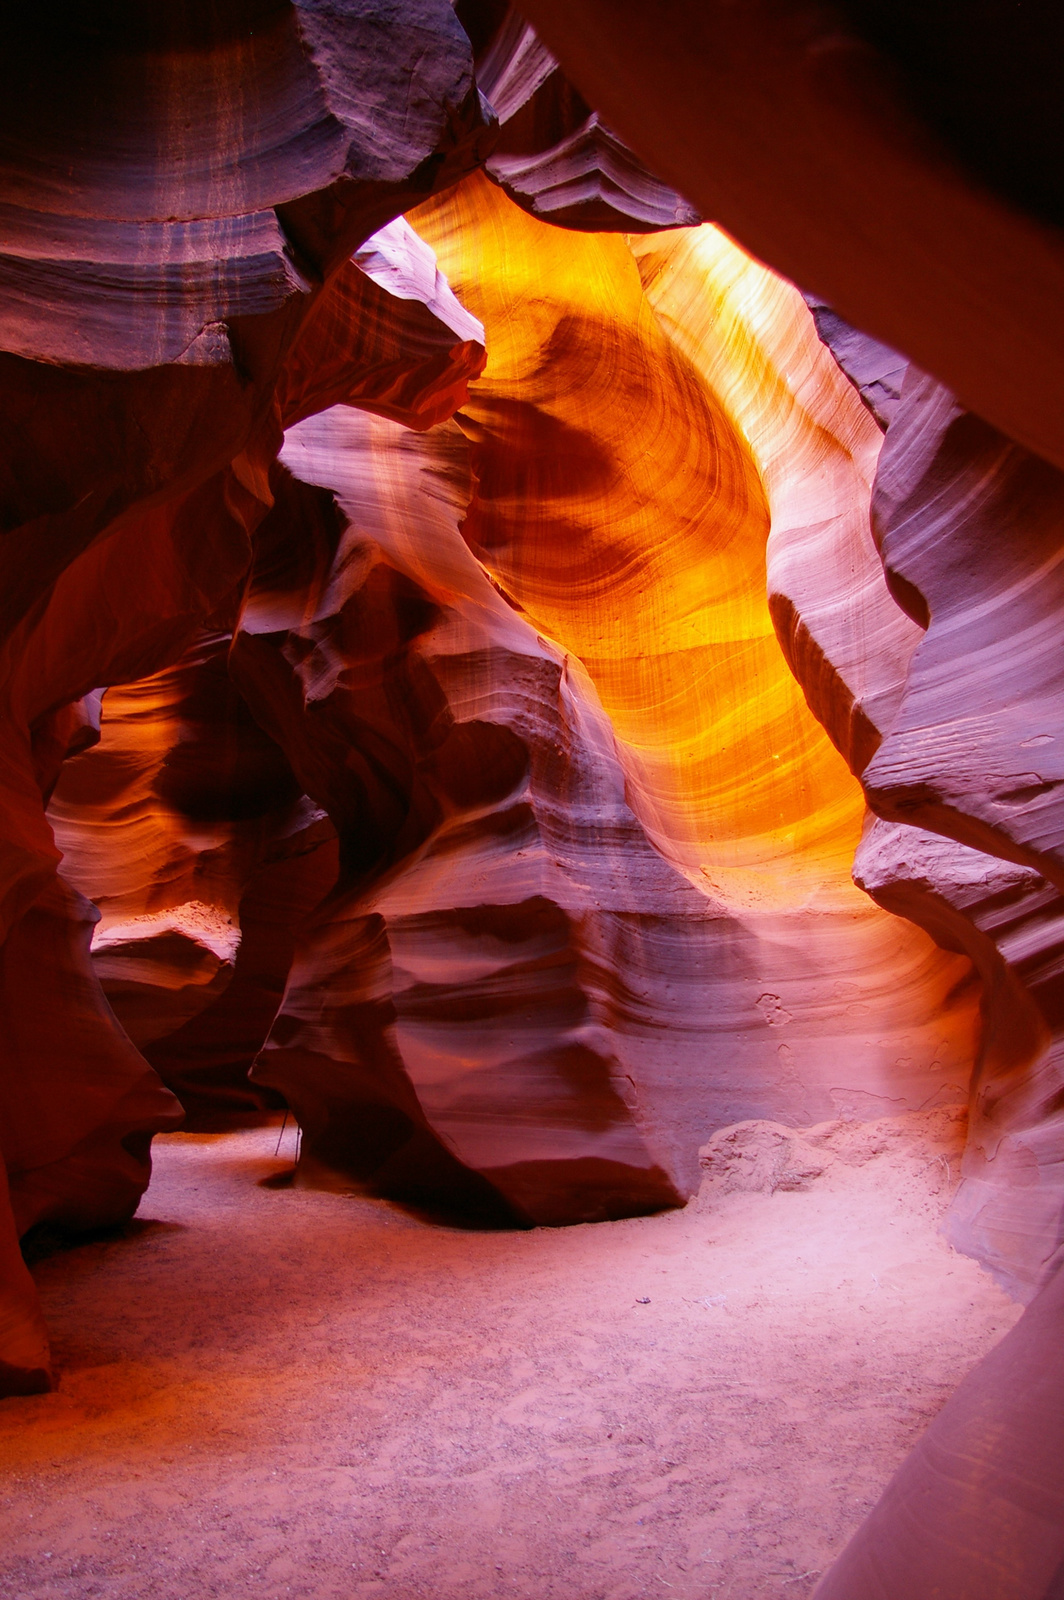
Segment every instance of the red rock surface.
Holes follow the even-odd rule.
[[[258,1114],[285,1098],[305,1134],[300,1177],[529,1224],[609,1218],[678,1204],[694,1190],[700,1144],[723,1171],[799,1188],[847,1145],[823,1120],[970,1102],[970,1129],[950,1236],[1033,1302],[1007,1343],[972,1375],[830,1577],[823,1593],[1053,1595],[1060,1571],[1059,1392],[1041,1370],[1059,1324],[1062,1144],[1058,620],[1064,259],[1052,18],[933,15],[867,1],[641,8],[531,0],[531,21],[493,0],[408,5],[240,0],[145,17],[106,7],[91,25],[16,18],[0,72],[0,338],[7,444],[0,484],[0,996],[6,1024],[0,1082],[0,1389],[36,1392],[50,1381],[47,1342],[17,1241],[37,1228],[74,1235],[127,1220],[149,1179],[151,1136],[183,1115]],[[806,300],[715,227],[699,227],[681,194],[806,288]]]
[[[88,961],[89,912],[55,877],[57,854],[43,810],[64,752],[84,746],[86,718],[69,709],[102,685],[134,683],[175,667],[200,634],[228,631],[251,554],[249,535],[269,503],[264,470],[280,442],[278,384],[289,402],[300,390],[298,371],[281,378],[301,323],[329,298],[321,276],[345,272],[349,252],[408,203],[473,165],[486,125],[473,88],[470,46],[444,0],[426,0],[396,25],[392,11],[249,5],[225,15],[207,6],[138,22],[109,11],[88,31],[26,16],[13,30],[5,56],[4,262],[0,306],[10,451],[0,492],[4,527],[1,688],[5,731],[0,757],[0,927],[7,994],[18,996],[3,1080],[11,1101],[2,1135],[20,1227],[48,1219],[87,1228],[128,1215],[147,1181],[150,1134],[180,1114],[110,1011]],[[174,929],[183,959],[199,948],[199,985],[163,980],[168,993],[209,987],[216,952]],[[168,912],[183,902],[164,891],[133,914]],[[446,387],[446,353],[438,344],[425,358],[444,363],[433,381]],[[358,99],[372,80],[375,110],[368,118]],[[387,374],[366,374],[388,396]]]
[[[500,133],[485,163],[485,171],[520,207],[556,225],[587,231],[668,228],[700,221],[693,207],[648,170],[573,87],[525,18],[513,6],[484,4],[482,0],[459,0],[456,10],[474,42],[477,83],[499,120]]]
[[[1058,312],[1064,285],[1064,247],[1057,227],[1022,209],[1034,170],[1059,174],[1059,16],[1054,6],[990,6],[971,15],[956,8],[888,7],[864,0],[837,7],[804,0],[762,0],[737,7],[725,0],[670,0],[650,8],[632,0],[526,0],[525,11],[574,83],[637,153],[757,257],[819,295],[854,324],[910,356],[1009,436],[1064,468],[1064,329]],[[891,30],[918,34],[922,18],[926,32],[939,35],[938,53],[925,49],[919,92],[923,102],[942,111],[944,87],[967,108],[968,131],[999,156],[1006,145],[985,130],[1012,126],[1012,155],[1003,164],[1014,180],[1007,200],[977,180],[966,157],[971,142],[958,130],[959,154],[917,113],[903,67],[889,50]],[[1002,108],[1020,103],[1024,116],[1009,117]],[[1044,119],[1027,117],[1034,104],[1044,107]]]

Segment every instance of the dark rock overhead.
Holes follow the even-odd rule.
[[[477,82],[500,122],[499,135],[484,168],[515,202],[547,222],[587,231],[627,229],[643,231],[698,223],[698,213],[683,198],[654,177],[568,81],[531,26],[516,9],[467,0],[455,9],[475,40]]]
[[[1059,19],[1050,6],[995,0],[980,6],[893,7],[768,0],[737,6],[718,0],[669,0],[652,8],[626,0],[526,0],[526,13],[575,85],[643,159],[758,257],[826,300],[842,317],[935,374],[972,410],[1027,447],[1064,468],[1064,327],[1058,310],[1064,293],[1064,241],[1026,180],[1031,171],[1061,173]],[[1009,107],[1023,98],[1024,64],[1036,54],[1034,116],[1012,119]],[[947,104],[965,101],[965,129],[945,116],[925,117],[928,103]],[[994,188],[974,144],[995,152]],[[943,56],[952,64],[943,98],[937,61]],[[1013,130],[1002,140],[986,131],[993,124]],[[1020,194],[1030,194],[1030,211],[1016,204]]]

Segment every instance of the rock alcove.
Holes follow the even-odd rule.
[[[0,1568],[20,1595],[554,1595],[625,1600],[660,1583],[688,1596],[1054,1600],[1064,1593],[1064,1386],[1059,1375],[1064,1134],[1059,616],[1064,604],[1064,253],[1060,218],[1059,21],[1048,7],[957,7],[532,3],[271,0],[145,8],[116,0],[82,13],[20,16],[9,29],[0,138],[0,356],[5,414],[0,667],[0,1390],[13,1531]]]

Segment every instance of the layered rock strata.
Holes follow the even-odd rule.
[[[796,538],[816,539],[827,526],[867,537],[867,498],[881,435],[818,342],[802,299],[710,228],[641,240],[569,239],[520,214],[478,177],[414,216],[458,290],[485,323],[490,359],[457,419],[471,443],[475,490],[463,531],[493,580],[537,627],[583,661],[615,728],[629,802],[658,849],[691,881],[730,909],[757,961],[761,988],[741,1006],[707,992],[705,1014],[736,1019],[713,1047],[715,1079],[746,1089],[726,1096],[730,1117],[763,1115],[774,1094],[796,1120],[816,1120],[834,1110],[957,1093],[971,1046],[972,992],[963,993],[965,969],[874,917],[848,880],[863,804],[781,666],[765,601],[764,541],[769,519]],[[913,1003],[908,1022],[877,987],[890,971]],[[933,1048],[924,1029],[933,1014],[942,1025]],[[769,1018],[773,1049],[753,1017]],[[884,608],[916,634],[886,595]],[[783,1082],[807,1088],[792,1101]]]
[[[1060,782],[1054,755],[1060,689],[1056,647],[1064,476],[961,409],[941,386],[913,371],[884,449],[873,502],[874,523],[887,581],[900,602],[927,627],[912,657],[898,710],[863,778],[871,805],[902,835],[897,888],[892,890],[883,853],[869,840],[862,869],[882,902],[913,894],[913,877],[926,876],[935,916],[946,902],[970,925],[952,934],[982,952],[988,1026],[976,1089],[962,1239],[1033,1287],[1064,1237],[1064,1122],[1062,1114],[1060,927],[1062,878],[1057,836]],[[913,857],[905,846],[912,824],[948,836],[932,845],[918,839]]]
[[[1062,1070],[1060,945],[1064,926],[1059,891],[1036,871],[988,856],[920,828],[874,820],[855,857],[855,880],[881,905],[922,925],[944,947],[966,952],[983,981],[982,1028],[972,1085],[968,1141],[962,1165],[962,1184],[951,1211],[948,1232],[954,1244],[991,1266],[1015,1294],[1027,1299],[1039,1287],[1064,1235],[1064,1128],[1061,1121]]]
[[[860,825],[860,800],[779,660],[764,599],[764,543],[770,520],[800,539],[815,518],[853,530],[866,503],[879,436],[818,344],[800,299],[711,230],[655,241],[571,240],[532,221],[479,179],[449,206],[417,215],[491,328],[492,360],[481,378],[480,326],[453,300],[424,245],[403,225],[383,230],[330,285],[288,360],[279,396],[288,422],[335,398],[390,420],[383,431],[342,410],[291,429],[271,512],[254,531],[255,566],[228,661],[244,702],[338,836],[340,882],[297,941],[288,990],[254,1075],[292,1100],[306,1132],[305,1158],[392,1192],[499,1205],[528,1220],[570,1220],[670,1202],[694,1188],[697,1143],[723,1122],[770,1113],[800,1122],[960,1096],[971,1046],[972,997],[966,969],[855,897],[845,872]],[[97,955],[119,1008],[155,1010],[145,1048],[187,1098],[194,1087],[181,1055],[235,1009],[208,941],[204,907],[226,928],[244,924],[233,799],[199,794],[212,750],[186,685],[182,714],[152,737],[149,825],[180,833],[197,824],[199,853],[123,897],[103,895],[107,927]],[[173,984],[165,964],[182,922],[208,981],[185,983],[186,1019],[133,989],[123,961]],[[418,446],[393,424],[424,429],[472,382],[459,418],[467,437]],[[490,819],[515,814],[524,771],[538,845],[531,855]],[[72,765],[67,785],[81,783],[121,745],[121,694],[99,747]],[[483,656],[492,717],[466,709],[465,656]],[[533,950],[471,978],[489,944],[520,947],[525,920]],[[495,622],[446,672],[451,636],[483,630],[486,596]],[[561,792],[577,816],[614,820],[567,836]],[[540,297],[521,310],[522,261],[534,264]],[[449,723],[463,762],[485,769],[456,789]],[[655,460],[647,439],[672,437],[677,462]],[[221,853],[201,835],[211,818],[228,829]],[[77,797],[62,819],[76,861]],[[196,653],[167,683],[208,670]],[[232,1061],[235,1076],[253,1044],[249,1027]],[[512,1126],[515,1099],[528,1099],[523,1133]],[[160,681],[125,692],[159,703]],[[135,814],[128,793],[113,810],[126,826]]]
[[[525,0],[525,11],[574,84],[641,158],[761,260],[822,297],[849,322],[909,356],[1010,437],[1064,468],[1064,329],[1058,311],[1064,289],[1064,244],[1059,229],[1060,19],[1052,7],[925,8],[859,0],[833,5],[771,0],[736,7],[725,0],[669,0],[650,9],[632,0]]]
[[[48,811],[70,881],[91,891],[104,916],[94,943],[94,965],[125,1029],[190,1108],[200,1114],[262,1104],[247,1082],[247,1070],[262,1044],[283,990],[301,912],[315,905],[336,878],[335,835],[323,812],[308,802],[279,748],[252,717],[229,673],[231,631],[200,632],[173,662],[153,675],[109,692],[103,702],[100,742],[64,770]],[[374,234],[325,288],[281,371],[274,403],[286,423],[340,398],[418,428],[429,428],[461,401],[469,376],[483,364],[482,331],[449,292],[429,251],[400,219]],[[254,538],[260,570],[289,555],[274,548],[270,527]],[[256,482],[259,517],[273,497],[263,476]]]
[[[229,634],[200,636],[173,667],[105,694],[100,743],[63,769],[48,811],[68,883],[91,895],[100,914],[92,945],[93,967],[124,1030],[190,1112],[203,1113],[261,1108],[262,1100],[247,1083],[247,1072],[267,1032],[284,986],[299,916],[325,894],[335,876],[335,838],[325,816],[306,802],[280,750],[253,720],[228,674]]]
[[[924,8],[845,0],[834,6],[529,0],[551,50],[503,3],[240,3],[11,20],[1,72],[0,338],[9,449],[0,483],[0,936],[5,1055],[0,1080],[0,1394],[47,1386],[48,1345],[17,1239],[38,1223],[83,1230],[127,1218],[148,1179],[150,1137],[181,1114],[147,1057],[190,1103],[251,1105],[281,1089],[305,1125],[308,1162],[391,1192],[534,1222],[616,1215],[684,1197],[698,1143],[722,1123],[797,1122],[958,1100],[974,1048],[971,961],[983,980],[982,1029],[954,1237],[1035,1298],[1017,1329],[957,1394],[822,1589],[824,1596],[983,1594],[1047,1600],[1061,1589],[1060,1385],[1062,1146],[1057,618],[1063,441],[1059,56],[1046,7]],[[877,430],[819,349],[801,301],[714,231],[591,240],[542,225],[639,234],[694,217],[681,193],[813,293],[818,325],[889,435],[877,470]],[[844,873],[861,825],[861,799],[773,653],[772,624],[808,703],[880,814],[860,841],[857,880],[905,925],[853,897]],[[489,174],[417,215],[489,342],[398,214],[484,164]],[[818,1147],[777,1126],[769,1181],[801,1182]],[[951,385],[897,378],[895,346]],[[854,342],[832,308],[887,344]],[[739,1161],[743,1127],[710,1148]],[[874,469],[876,550],[864,518]]]
[[[1051,1353],[1060,1334],[1060,1252],[1064,1231],[1064,1125],[1061,1120],[1061,903],[1054,834],[1053,707],[1056,703],[1055,574],[1059,559],[1060,474],[962,409],[943,386],[910,368],[879,461],[868,534],[815,564],[797,546],[769,565],[782,641],[812,705],[863,780],[870,803],[882,814],[868,823],[854,862],[854,878],[878,903],[924,926],[944,948],[966,951],[983,978],[982,1028],[971,1093],[968,1141],[948,1229],[955,1244],[987,1263],[1016,1295],[1033,1301],[1017,1329],[969,1377],[895,1478],[880,1504],[816,1592],[832,1600],[876,1594],[955,1595],[996,1592],[1037,1600],[1056,1593],[1064,1550],[1059,1531],[1064,1482],[1059,1471],[1060,1394]],[[870,636],[862,618],[846,612],[846,567],[895,597],[899,609],[888,630]],[[856,707],[865,737],[853,737]]]
[[[340,408],[289,431],[281,460],[294,479],[279,491],[266,529],[332,517],[333,500],[346,521],[330,567],[308,585],[252,584],[231,662],[242,691],[315,800],[328,810],[339,835],[341,877],[300,940],[282,1007],[252,1077],[283,1092],[304,1127],[304,1159],[403,1198],[498,1206],[528,1222],[587,1220],[675,1203],[697,1185],[697,1138],[721,1123],[776,1104],[797,1117],[872,1103],[881,1084],[907,1103],[916,1090],[911,1068],[890,1072],[870,1054],[840,1071],[842,1050],[867,1050],[867,1012],[881,975],[853,967],[854,1021],[840,1025],[799,995],[863,928],[857,915],[821,934],[814,951],[786,959],[770,939],[809,940],[815,918],[744,919],[661,856],[627,802],[623,754],[580,662],[508,603],[471,555],[459,531],[473,492],[465,442],[457,431],[418,438]],[[906,975],[928,1004],[965,970],[917,944]],[[835,1037],[841,1058],[825,1063],[825,1035]]]
[[[692,225],[700,220],[693,207],[654,176],[577,92],[525,18],[511,6],[461,0],[456,8],[474,43],[477,82],[499,120],[500,132],[483,170],[523,209],[556,225],[587,231],[624,231]]]
[[[252,588],[234,646],[233,669],[246,695],[338,829],[342,876],[300,946],[282,1006],[253,1076],[282,1090],[300,1117],[307,1157],[407,1198],[493,1199],[527,1221],[590,1219],[675,1203],[675,1132],[636,1048],[625,1050],[623,1018],[647,980],[642,924],[666,921],[670,904],[698,920],[708,909],[654,854],[626,806],[608,728],[579,670],[507,605],[472,558],[458,531],[469,495],[465,440],[440,430],[423,441],[349,411],[335,410],[290,431],[281,460],[294,476],[273,517],[309,516],[328,485],[346,523],[331,566],[314,586]],[[681,926],[667,946],[679,983],[690,966]]]
[[[1055,652],[1043,643],[1052,637],[1060,475],[960,409],[942,387],[911,369],[879,460],[872,506],[874,526],[850,537],[827,529],[820,544],[791,539],[775,528],[769,546],[770,602],[785,651],[812,707],[863,782],[869,803],[882,819],[867,828],[855,860],[855,878],[880,904],[923,925],[945,948],[965,950],[983,978],[983,1029],[972,1093],[972,1119],[963,1183],[951,1217],[954,1242],[992,1264],[1020,1293],[1033,1293],[1060,1241],[1064,1224],[1064,1140],[1059,1119],[1058,891],[1052,845],[1053,779],[1025,772],[1034,750],[1052,760],[1053,736],[1044,732],[1054,695]]]
[[[23,16],[13,24],[4,63],[3,261],[0,265],[0,323],[10,449],[0,491],[4,535],[0,673],[5,735],[0,750],[0,931],[5,992],[15,1018],[5,1036],[3,1145],[19,1232],[45,1219],[82,1229],[127,1218],[148,1179],[151,1131],[173,1124],[181,1112],[115,1019],[88,957],[95,911],[54,875],[58,854],[43,812],[64,757],[84,748],[92,717],[86,698],[103,685],[132,684],[175,666],[199,636],[227,633],[251,553],[250,536],[269,504],[265,471],[280,441],[283,409],[303,387],[298,371],[284,372],[302,325],[326,329],[331,282],[344,277],[352,249],[411,202],[478,162],[491,127],[473,84],[470,45],[444,0],[426,0],[397,19],[393,8],[292,6],[193,7],[147,19],[110,11],[86,25]],[[207,990],[224,966],[215,928],[204,943],[186,917],[172,932],[185,957],[196,948],[202,984],[163,982],[163,991]],[[414,386],[428,409],[453,380],[443,339],[423,355],[435,368]],[[379,365],[362,378],[390,405],[392,377]],[[163,895],[135,912],[171,915],[181,903]]]

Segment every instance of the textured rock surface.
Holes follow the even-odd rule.
[[[825,298],[845,319],[913,358],[1003,431],[1064,468],[1064,329],[1058,311],[1064,289],[1064,242],[1028,183],[1032,174],[1059,174],[1060,21],[1053,7],[900,7],[862,0],[838,7],[801,0],[763,0],[737,7],[722,0],[669,0],[652,8],[630,0],[526,0],[526,12],[577,87],[646,162],[760,259]],[[972,176],[972,139],[1014,178],[1005,201]],[[942,119],[943,107],[967,106],[951,150],[915,109],[918,102]],[[1038,116],[1009,114],[1018,101],[1029,105],[1037,83]]]
[[[935,902],[932,917],[947,904],[973,924],[967,934],[954,926],[953,937],[981,949],[988,1022],[974,1108],[966,1236],[992,1259],[1011,1258],[1023,1282],[1036,1284],[1064,1234],[1064,1122],[1060,1121],[1061,1045],[1059,778],[1055,756],[1060,689],[1056,647],[1064,478],[963,410],[934,381],[912,372],[882,457],[872,508],[888,584],[926,628],[911,661],[896,716],[864,777],[870,801],[883,817],[951,836],[907,844],[908,827],[894,827],[894,864],[868,840],[868,871],[882,904],[912,893],[922,879]],[[897,889],[888,885],[895,864]]]
[[[763,592],[768,517],[797,540],[819,520],[860,528],[879,436],[820,347],[799,298],[711,230],[655,241],[575,240],[529,220],[481,180],[419,223],[452,255],[464,295],[492,317],[495,366],[482,378],[481,326],[453,299],[429,252],[405,224],[384,229],[329,285],[287,361],[278,396],[286,421],[339,398],[387,419],[376,425],[343,410],[293,429],[267,519],[253,529],[255,564],[229,661],[242,702],[216,675],[227,635],[195,643],[184,663],[105,700],[103,743],[72,763],[51,807],[75,862],[91,877],[94,830],[141,828],[143,874],[125,889],[97,884],[106,926],[97,961],[150,1057],[185,1096],[237,1085],[296,945],[288,991],[254,1076],[290,1098],[306,1131],[305,1158],[396,1193],[500,1201],[525,1218],[556,1221],[644,1208],[691,1192],[698,1139],[737,1117],[777,1113],[805,1122],[961,1095],[972,1045],[973,997],[964,965],[869,908],[847,883],[861,802],[778,658]],[[281,748],[294,786],[330,817],[339,841],[339,886],[258,980],[253,1027],[218,949],[247,919],[247,873],[273,838],[263,819],[241,815],[241,783],[259,794]],[[104,782],[126,735],[145,750],[117,767],[110,819],[87,812],[78,788]],[[459,434],[411,438],[456,404],[472,379]],[[518,315],[523,261],[536,267],[540,309]],[[656,461],[646,441],[673,435],[678,459]],[[692,407],[707,421],[710,451],[686,427]],[[174,946],[181,933],[192,966],[174,976]],[[241,702],[266,733],[239,732]],[[542,442],[563,444],[552,470]]]
[[[911,373],[880,464],[872,512],[886,573],[897,599],[928,628],[908,670],[905,693],[887,738],[866,772],[866,787],[878,813],[897,820],[921,822],[972,846],[1034,867],[1064,886],[1060,841],[1064,827],[1064,771],[1057,720],[1064,677],[1055,640],[1064,602],[1064,556],[1061,551],[1064,475],[963,410],[935,381]]]
[[[886,345],[846,323],[833,308],[816,295],[806,292],[803,296],[812,313],[819,336],[854,385],[881,428],[886,431],[897,409],[908,363],[906,358]]]
[[[610,728],[581,666],[507,603],[471,556],[457,528],[472,493],[463,438],[438,433],[422,441],[340,409],[290,431],[282,459],[299,481],[283,491],[264,531],[298,520],[305,530],[330,502],[298,485],[331,485],[347,525],[329,568],[307,585],[252,587],[232,663],[247,699],[338,829],[342,878],[300,943],[283,1005],[254,1077],[283,1091],[298,1113],[307,1157],[398,1195],[476,1198],[455,1159],[487,1180],[517,1215],[536,1222],[593,1218],[666,1204],[694,1189],[698,1136],[737,1116],[776,1105],[797,1119],[951,1092],[968,1047],[969,1000],[948,995],[965,968],[860,908],[835,918],[789,912],[745,918],[658,855],[625,799],[625,771]],[[884,989],[883,961],[910,992],[904,1008]],[[827,993],[846,996],[846,1014],[831,1019]]]
[[[336,874],[332,827],[305,800],[280,750],[253,720],[227,673],[228,634],[199,637],[175,666],[104,696],[100,743],[64,767],[48,812],[69,882],[92,896],[102,916],[93,941],[93,967],[122,1026],[189,1111],[253,1109],[262,1102],[247,1084],[247,1072],[265,1036],[283,988],[300,915],[326,893]]]
[[[372,219],[374,208],[395,211],[424,183],[420,169],[447,145],[455,113],[477,120],[468,40],[442,0],[416,0],[399,14],[388,4],[333,5],[242,0],[223,9],[200,4],[134,18],[124,6],[104,10],[91,24],[22,15],[11,30],[4,61],[4,240],[0,334],[5,350],[22,357],[127,370],[162,366],[181,359],[208,366],[232,360],[223,323],[280,311],[292,297],[307,298],[311,283],[293,260],[291,245],[314,272],[336,265],[387,216]]]
[[[681,980],[692,959],[684,951],[682,916],[706,918],[706,904],[655,855],[628,811],[607,725],[572,666],[505,603],[473,560],[457,529],[469,495],[465,440],[443,432],[422,441],[338,409],[290,432],[281,460],[298,477],[273,516],[290,516],[302,485],[330,485],[348,526],[319,584],[251,592],[232,659],[238,681],[315,799],[328,808],[339,833],[341,878],[300,947],[284,1002],[254,1077],[283,1090],[303,1125],[305,1155],[401,1194],[476,1194],[458,1164],[484,1176],[520,1216],[541,1222],[601,1216],[673,1202],[677,1116],[661,1106],[668,1093],[625,1048],[618,1013],[641,976],[639,926],[676,908],[682,923],[667,948]],[[304,489],[304,522],[326,497]]]
[[[588,231],[663,228],[693,224],[700,220],[693,207],[651,174],[567,80],[528,22],[511,6],[461,0],[455,9],[474,42],[477,82],[500,121],[500,134],[484,169],[519,206],[557,225]]]
[[[100,743],[66,768],[49,810],[70,880],[92,894],[104,916],[94,944],[94,963],[123,1026],[189,1108],[200,1114],[262,1105],[246,1074],[269,1029],[285,982],[300,918],[331,886],[336,874],[335,835],[323,812],[308,803],[282,752],[249,712],[229,674],[230,631],[199,632],[183,654],[158,673],[106,695]],[[434,425],[463,398],[468,377],[483,364],[482,330],[451,296],[430,252],[401,219],[378,231],[328,283],[280,372],[275,404],[286,422],[342,398],[420,429]],[[300,566],[300,550],[275,550],[270,525],[254,538],[260,570],[281,558]],[[265,480],[257,484],[259,516],[273,496]],[[305,531],[296,523],[287,529],[294,542]]]
[[[1064,1135],[1060,1109],[1062,1087],[1061,986],[1059,967],[1062,909],[1058,890],[1034,870],[996,859],[919,828],[876,820],[868,829],[855,858],[855,878],[881,905],[922,925],[946,948],[962,949],[970,956],[983,980],[983,1028],[972,1088],[969,1139],[963,1165],[964,1180],[949,1221],[953,1242],[992,1266],[1010,1287],[1027,1299],[1041,1282],[1064,1233]]]
[[[398,22],[392,6],[296,6],[249,2],[226,12],[200,5],[135,23],[120,9],[68,32],[48,20],[21,19],[5,53],[4,209],[7,273],[0,272],[0,316],[10,436],[19,439],[0,498],[5,531],[23,530],[18,540],[5,539],[3,625],[21,615],[76,552],[144,498],[175,497],[204,482],[271,428],[272,389],[293,334],[316,300],[322,273],[332,274],[364,238],[436,183],[475,164],[483,130],[468,43],[444,0],[421,0]],[[37,553],[28,568],[21,554],[31,542]]]
[[[864,783],[870,803],[886,818],[866,830],[854,864],[857,880],[881,904],[920,923],[947,948],[966,950],[983,978],[983,1032],[972,1097],[972,1126],[963,1186],[952,1217],[953,1237],[1029,1294],[1037,1287],[1064,1229],[1064,1135],[1059,1114],[1059,891],[1054,885],[1052,735],[1040,730],[1052,723],[1056,676],[1054,575],[1059,541],[1059,474],[963,411],[939,385],[912,370],[879,459],[872,509],[882,566],[868,531],[854,541],[829,530],[825,552],[772,535],[769,560],[773,611],[787,655],[813,707]],[[1049,757],[1049,776],[1022,770]]]
[[[939,107],[927,98],[943,36],[937,23],[873,4],[625,7],[534,0],[531,9],[610,127],[508,6],[244,0],[141,18],[107,7],[90,27],[16,18],[0,75],[0,338],[9,449],[0,488],[0,994],[6,1021],[0,1088],[0,1392],[47,1385],[47,1344],[16,1241],[37,1224],[81,1232],[129,1217],[148,1178],[150,1137],[181,1114],[151,1064],[202,1114],[286,1096],[306,1133],[304,1172],[529,1223],[595,1219],[672,1205],[695,1186],[698,1146],[719,1189],[800,1190],[875,1137],[837,1120],[962,1101],[976,1044],[974,964],[984,993],[969,1145],[952,1236],[1030,1293],[1059,1253],[1064,1180],[1060,1046],[1059,585],[1063,251],[1050,161],[1014,182],[968,99],[1032,62],[1040,127],[1053,137],[1053,82],[1013,17],[994,62],[981,12]],[[1058,1388],[1037,1376],[1060,1322],[1055,1279],[930,1435],[824,1592],[1052,1594],[1060,1579]],[[614,123],[652,163],[753,248],[813,287],[817,325],[877,420],[832,365],[800,297],[715,229],[669,230],[694,214],[610,130]],[[856,874],[879,908],[848,883],[863,798],[809,708],[881,814],[860,842]],[[942,375],[964,402],[912,369],[900,394],[895,345]]]
[[[538,628],[584,662],[613,724],[632,808],[663,855],[733,915],[758,976],[756,993],[721,978],[702,1009],[724,1024],[713,1046],[712,1080],[729,1089],[719,1122],[769,1114],[773,1095],[796,1121],[813,1122],[847,1106],[887,1110],[894,1095],[916,1105],[948,1083],[969,1046],[970,996],[951,992],[965,970],[872,918],[849,882],[850,857],[860,834],[862,803],[779,663],[765,596],[764,541],[769,517],[795,537],[815,538],[821,522],[863,537],[883,587],[865,510],[880,435],[819,343],[801,298],[711,229],[634,241],[566,238],[523,216],[478,178],[412,219],[435,247],[453,285],[486,325],[489,361],[457,419],[471,441],[475,494],[463,530],[494,581]],[[925,1029],[933,1015],[944,1025],[934,1044]],[[916,634],[886,595],[884,606]],[[903,1023],[899,989],[913,1006]]]
[[[269,503],[265,469],[279,445],[281,415],[304,388],[298,364],[284,371],[301,326],[326,333],[330,306],[351,287],[349,252],[407,204],[476,164],[487,128],[473,84],[471,48],[445,0],[424,0],[399,18],[389,6],[195,6],[150,19],[108,9],[89,25],[26,17],[13,24],[4,63],[0,332],[8,440],[0,491],[2,591],[0,677],[4,730],[0,759],[0,920],[4,982],[19,1011],[5,1042],[3,1140],[19,1229],[46,1218],[77,1229],[128,1216],[147,1180],[150,1131],[171,1124],[179,1110],[116,1021],[87,957],[92,912],[54,876],[58,854],[43,812],[64,756],[86,748],[94,715],[88,696],[102,685],[134,683],[176,666],[200,634],[226,634],[251,555],[250,535]],[[217,916],[163,893],[131,915],[163,914],[151,967],[164,992],[200,1002],[223,973],[225,953],[196,935]],[[431,423],[452,383],[453,334],[421,349],[427,370],[414,386]],[[386,348],[362,379],[384,405],[393,403]],[[316,379],[327,384],[352,384],[352,362]],[[183,903],[181,926],[161,927]],[[166,1025],[190,1021],[179,1004]]]
[[[880,458],[872,507],[882,578],[917,629],[898,619],[876,636],[845,610],[846,583],[829,563],[814,570],[797,547],[773,575],[793,598],[773,603],[783,643],[814,707],[863,779],[870,801],[888,820],[871,819],[855,857],[855,879],[882,905],[924,926],[943,947],[966,951],[983,979],[983,1029],[972,1087],[969,1137],[947,1230],[954,1242],[990,1265],[1013,1293],[1034,1301],[1015,1333],[973,1373],[911,1456],[867,1523],[816,1593],[829,1597],[998,1594],[1036,1599],[1057,1593],[1061,1568],[1061,1403],[1050,1354],[1061,1331],[1059,1257],[1064,1228],[1064,1123],[1061,1119],[1061,904],[1055,826],[1056,649],[1061,498],[1059,473],[965,411],[941,385],[910,368]],[[876,582],[876,565],[867,540],[835,553]],[[857,704],[869,736],[848,741],[838,710]]]

